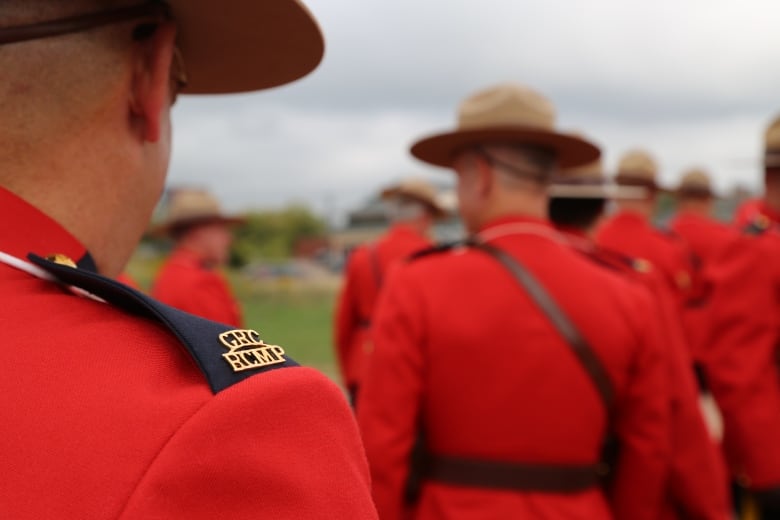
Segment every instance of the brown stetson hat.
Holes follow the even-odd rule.
[[[442,167],[451,167],[455,154],[469,145],[500,143],[530,144],[549,149],[556,153],[558,165],[562,167],[571,167],[585,164],[598,158],[600,150],[592,144],[578,137],[555,130],[555,110],[551,102],[539,93],[525,86],[514,84],[502,84],[481,91],[467,98],[460,106],[456,129],[421,139],[411,147],[412,155],[423,162]]]
[[[622,186],[611,182],[605,177],[603,161],[599,159],[586,165],[562,170],[558,176],[554,177],[548,189],[548,195],[552,198],[579,199],[641,199],[647,195],[647,189],[640,186]]]
[[[324,52],[324,41],[319,26],[307,8],[297,0],[168,0],[171,10],[178,27],[178,41],[188,78],[188,86],[183,90],[183,94],[212,94],[251,91],[282,85],[303,77],[319,65]]]
[[[246,219],[240,217],[228,216],[222,213],[219,203],[216,198],[206,191],[201,189],[181,188],[170,192],[166,218],[164,222],[152,228],[151,233],[157,235],[169,235],[196,225],[211,223],[222,223],[228,225],[240,225],[245,223]]]
[[[424,180],[419,178],[406,178],[396,185],[384,189],[381,194],[381,198],[385,200],[400,196],[410,198],[426,205],[433,213],[436,218],[442,218],[449,213],[442,203],[435,189],[431,184]]]
[[[688,196],[713,197],[714,193],[710,176],[704,169],[695,168],[686,171],[683,175],[680,183],[676,191],[679,196]]]
[[[11,43],[77,32],[101,26],[125,21],[149,19],[158,22],[173,17],[177,26],[177,44],[184,62],[187,80],[182,93],[199,94],[211,94],[250,91],[282,85],[304,76],[318,65],[324,52],[324,41],[318,25],[306,7],[298,0],[140,0],[134,5],[121,5],[99,11],[82,13],[59,19],[0,28],[0,44]]]
[[[623,155],[619,161],[617,174],[614,179],[616,183],[623,186],[639,186],[656,191],[665,191],[658,183],[658,167],[654,158],[647,151],[636,149],[628,152]]]
[[[766,167],[775,168],[780,167],[780,116],[778,116],[770,123],[765,132],[765,139],[764,166]]]

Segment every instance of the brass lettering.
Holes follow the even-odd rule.
[[[221,343],[232,351],[241,347],[252,346],[263,346],[264,344],[258,332],[253,330],[230,330],[219,335],[219,339]]]
[[[282,347],[274,345],[267,345],[262,347],[253,349],[234,352],[223,354],[223,356],[233,369],[236,372],[252,369],[257,369],[272,365],[284,363],[286,360],[284,356],[285,352]]]

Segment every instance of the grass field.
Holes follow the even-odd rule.
[[[251,293],[242,295],[241,299],[247,327],[258,330],[265,341],[283,346],[288,353],[301,364],[312,366],[335,378],[337,371],[334,360],[332,345],[332,320],[333,304],[335,295],[321,292],[297,291],[293,293],[270,291],[252,291]]]

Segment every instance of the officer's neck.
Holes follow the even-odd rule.
[[[691,198],[689,199],[682,199],[678,201],[678,212],[680,213],[691,214],[706,218],[710,218],[712,211],[712,199],[701,199]]]
[[[127,181],[134,178],[110,161],[104,161],[101,168],[94,167],[86,162],[51,161],[46,164],[36,164],[27,168],[22,167],[12,169],[14,176],[0,176],[0,184],[54,220],[70,233],[90,252],[100,273],[112,277],[120,274],[147,226],[153,207],[149,208],[147,215],[140,215],[144,204],[134,199],[134,191]]]
[[[655,209],[655,199],[642,199],[640,200],[622,200],[617,203],[619,211],[638,215],[647,220],[651,220],[653,217]]]

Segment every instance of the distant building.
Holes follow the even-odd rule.
[[[357,246],[377,239],[388,229],[390,222],[387,216],[384,204],[378,195],[349,213],[345,227],[332,233],[330,243],[332,252],[343,257]],[[458,215],[456,197],[452,188],[439,186],[439,196],[444,204],[450,211],[450,216],[434,225],[434,239],[441,242],[456,240],[463,237],[463,228]]]

